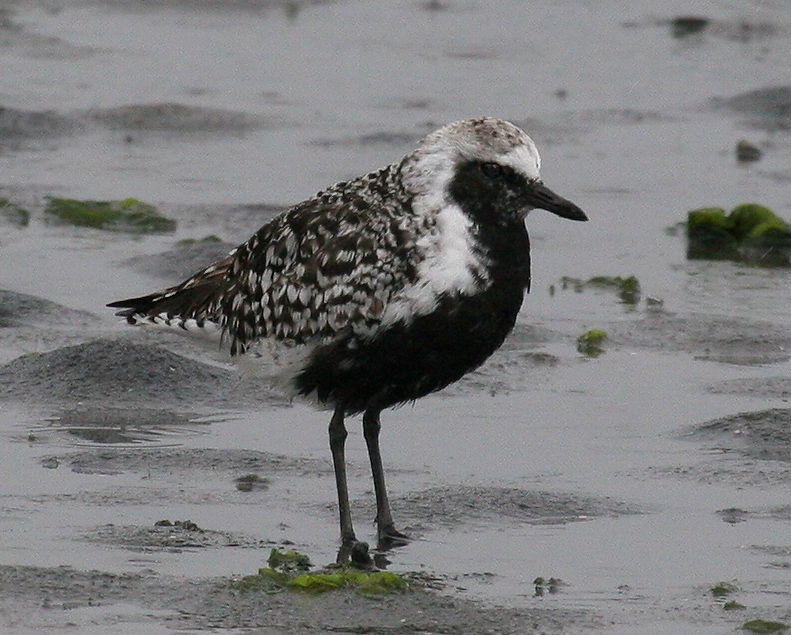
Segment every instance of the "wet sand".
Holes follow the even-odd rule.
[[[305,633],[727,633],[753,618],[791,623],[791,328],[789,271],[686,259],[682,222],[695,207],[758,201],[791,220],[788,60],[791,55],[791,12],[783,5],[636,3],[594,11],[585,3],[513,5],[506,21],[479,5],[453,2],[398,4],[236,2],[219,9],[210,3],[74,2],[0,3],[0,194],[30,215],[0,214],[0,630],[4,632],[179,633],[206,632]],[[229,583],[264,567],[271,548],[298,549],[320,566],[333,562],[338,544],[334,486],[326,429],[330,414],[285,401],[255,377],[228,366],[185,337],[122,325],[104,305],[109,301],[165,287],[219,257],[275,214],[326,185],[397,159],[421,136],[443,122],[484,113],[509,118],[526,127],[540,146],[547,185],[583,206],[592,222],[577,226],[537,212],[528,219],[533,247],[533,286],[512,337],[484,367],[443,392],[383,414],[383,449],[394,514],[414,542],[385,554],[389,570],[405,575],[411,590],[371,601],[349,590],[316,595],[235,591]],[[110,200],[138,197],[177,222],[175,233],[141,235],[56,225],[45,213],[47,196]],[[350,421],[349,457],[353,512],[361,539],[373,540],[374,501],[362,435]],[[643,291],[637,304],[623,304],[613,291],[563,287],[561,276],[585,278],[636,275]],[[576,337],[593,328],[607,332],[603,355],[592,359],[577,352]],[[762,148],[760,162],[739,165],[734,150],[742,138]],[[675,18],[693,14],[707,18],[688,33]],[[735,587],[723,598],[711,592],[720,581]]]

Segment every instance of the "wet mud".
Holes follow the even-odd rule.
[[[461,598],[437,598],[436,594],[422,589],[418,580],[408,592],[374,601],[364,599],[345,591],[304,598],[285,593],[273,594],[247,593],[231,590],[226,579],[193,581],[147,574],[118,575],[67,568],[48,569],[0,566],[0,587],[10,590],[1,601],[13,622],[27,624],[34,628],[56,627],[66,611],[75,626],[87,626],[92,620],[112,624],[130,621],[125,611],[145,628],[160,624],[172,629],[255,629],[256,633],[326,633],[351,630],[355,632],[430,632],[440,629],[445,632],[523,632],[528,629],[538,632],[563,632],[565,623],[573,621],[583,628],[597,626],[599,621],[580,612],[536,609],[528,610],[485,608]],[[122,603],[130,597],[136,597],[146,608],[146,614],[137,615]]]
[[[126,132],[125,143],[134,143],[136,135],[148,132],[165,133],[173,135],[216,134],[242,134],[263,126],[264,122],[251,115],[218,109],[204,108],[174,103],[132,105],[106,109],[91,109],[87,111],[64,114],[49,110],[41,111],[29,111],[6,107],[0,108],[0,138],[6,143],[20,143],[44,139],[48,140],[69,135],[86,134],[102,130]]]
[[[2,400],[29,405],[44,418],[28,428],[27,445],[39,449],[39,469],[113,478],[135,476],[137,483],[31,495],[26,503],[55,509],[76,504],[90,508],[118,508],[179,507],[283,505],[322,520],[331,528],[336,518],[332,502],[288,501],[292,479],[324,483],[322,498],[331,496],[332,471],[328,460],[253,450],[160,446],[194,436],[223,421],[208,414],[290,407],[286,401],[235,371],[190,359],[157,346],[124,339],[99,339],[42,353],[27,354],[0,366]],[[416,572],[408,592],[373,604],[346,591],[320,598],[236,592],[228,587],[231,577],[170,577],[154,572],[123,574],[75,569],[3,565],[0,570],[6,624],[62,625],[96,620],[106,625],[130,619],[141,630],[153,622],[165,628],[256,628],[258,632],[326,633],[341,628],[362,632],[472,629],[476,632],[566,632],[570,623],[580,632],[602,628],[600,612],[554,607],[493,608],[457,594],[472,581],[485,586],[490,579],[485,571],[463,575],[432,572],[429,581]],[[421,542],[445,530],[455,534],[519,526],[553,526],[656,513],[655,504],[529,487],[445,484],[393,496],[393,511],[411,537]],[[787,433],[788,410],[779,408],[731,415],[692,426],[681,438],[724,456],[690,465],[643,470],[637,479],[682,480],[711,484],[729,482],[744,487],[786,486],[791,480],[791,445]],[[609,346],[613,349],[682,352],[714,363],[767,364],[782,362],[787,333],[745,320],[679,318],[651,315],[623,327],[611,326]],[[178,557],[198,551],[250,553],[253,560],[263,564],[271,547],[292,547],[292,539],[207,525],[164,519],[147,525],[112,522],[80,527],[71,538],[75,542],[129,553]],[[445,400],[483,393],[493,397],[529,389],[540,372],[540,384],[551,386],[564,371],[586,363],[585,359],[547,351],[572,346],[566,333],[521,325],[505,347],[487,365],[439,397]],[[713,509],[725,524],[789,521],[787,504]],[[40,329],[56,328],[65,319],[56,306],[36,298],[12,296],[9,313],[15,324],[33,309]],[[752,551],[781,571],[788,557],[782,544],[755,544]],[[362,518],[375,507],[371,492],[355,498],[353,513]],[[192,484],[208,475],[220,485],[208,489]],[[82,445],[82,449],[52,452],[51,448],[65,445]],[[85,328],[85,316],[77,311],[72,317]],[[729,390],[746,390],[740,383]],[[175,490],[166,482],[182,483]]]
[[[171,472],[177,471],[181,472],[194,470],[224,473],[231,475],[242,473],[283,473],[332,475],[332,469],[326,462],[250,450],[246,451],[207,449],[163,448],[124,449],[110,448],[91,451],[74,452],[56,456],[58,463],[77,473],[88,474],[117,474],[128,472],[147,474],[158,471]]]
[[[245,378],[230,370],[189,359],[154,345],[138,343],[127,340],[93,340],[79,345],[62,347],[46,353],[32,353],[13,360],[0,368],[0,398],[38,404],[90,404],[139,405],[142,396],[147,404],[178,405],[189,408],[204,407],[236,407],[247,404],[286,403],[282,397],[268,394],[259,382]],[[95,419],[96,409],[87,418]]]
[[[97,324],[98,320],[96,315],[86,311],[76,311],[45,299],[26,294],[4,290],[0,290],[0,329],[21,328],[38,324],[49,327],[66,326],[85,327]],[[0,337],[9,332],[0,330]]]
[[[705,315],[669,315],[663,312],[649,311],[639,320],[613,323],[605,326],[609,341],[614,346],[649,348],[662,351],[674,351],[692,354],[698,359],[728,364],[751,366],[782,363],[791,359],[791,330],[771,323],[733,317]]]
[[[745,119],[745,124],[751,127],[772,131],[791,129],[791,86],[771,86],[726,98],[715,98],[712,103],[718,108],[723,108]]]
[[[741,413],[724,417],[699,425],[690,436],[708,441],[719,440],[725,447],[751,457],[776,461],[791,462],[791,427],[787,425],[791,416],[791,408],[774,408],[767,410]]]
[[[180,553],[186,549],[226,548],[230,547],[242,549],[270,549],[279,543],[272,541],[266,541],[241,534],[202,529],[190,520],[183,521],[163,519],[155,523],[153,527],[124,526],[109,524],[89,529],[81,538],[87,542],[139,552],[151,552],[166,551],[172,553]]]
[[[512,3],[507,21],[482,6],[450,2],[391,4],[231,2],[29,3],[0,3],[0,196],[8,212],[0,215],[0,630],[15,635],[44,632],[147,633],[224,632],[279,633],[736,633],[753,618],[791,623],[791,437],[791,325],[789,272],[726,263],[688,262],[680,224],[690,209],[758,202],[791,220],[788,68],[791,14],[782,4],[727,7],[705,2],[694,8],[638,1],[598,14],[582,3]],[[320,595],[238,591],[230,583],[265,566],[270,548],[298,549],[320,566],[333,562],[338,545],[334,479],[326,438],[329,413],[289,401],[263,381],[179,335],[126,327],[104,304],[166,287],[217,260],[277,213],[325,186],[399,159],[422,136],[447,121],[481,114],[507,117],[528,130],[542,151],[544,181],[585,208],[592,221],[581,229],[530,214],[534,284],[512,336],[485,365],[441,393],[383,414],[383,453],[396,523],[414,539],[375,560],[408,580],[410,590],[371,600],[346,589]],[[105,201],[139,198],[177,222],[172,234],[138,236],[47,222],[48,196]],[[360,427],[350,420],[349,475],[357,534],[371,542],[375,504]],[[560,280],[598,277],[637,278],[643,296],[626,305],[612,291],[563,290]],[[579,354],[576,340],[591,329],[606,334],[597,357]],[[711,590],[724,581],[739,610],[730,610]],[[761,150],[748,164],[737,159],[741,141]]]
[[[614,517],[626,514],[640,513],[637,506],[614,500],[564,494],[563,493],[512,488],[455,486],[445,486],[409,494],[394,501],[393,506],[399,517],[407,520],[411,526],[423,527],[423,531],[439,525],[454,526],[484,523],[499,524],[510,522],[540,525],[550,525],[589,520],[604,516]]]
[[[180,281],[211,264],[225,257],[237,245],[225,242],[215,237],[209,237],[197,241],[178,244],[173,248],[161,253],[129,258],[122,264],[142,273],[169,280]]]

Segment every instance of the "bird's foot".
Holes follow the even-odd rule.
[[[350,564],[359,568],[368,569],[374,567],[374,562],[369,552],[369,547],[368,543],[354,539],[348,541],[344,541],[339,550],[336,562],[340,565],[346,565]]]
[[[407,545],[411,540],[411,538],[395,529],[394,525],[390,524],[385,526],[380,527],[378,531],[378,549],[384,551],[390,550],[390,549]]]

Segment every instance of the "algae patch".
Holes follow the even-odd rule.
[[[749,632],[761,634],[780,633],[788,629],[790,627],[782,622],[770,621],[759,619],[755,619],[744,623],[741,628]]]
[[[333,572],[305,573],[299,575],[288,582],[287,587],[292,590],[318,593],[350,587],[354,589],[357,594],[364,597],[375,598],[390,594],[394,592],[406,590],[407,585],[403,578],[397,574],[385,571],[368,572],[346,567]]]
[[[738,610],[742,610],[746,608],[746,606],[734,600],[730,600],[725,602],[722,606],[723,610],[727,611]]]
[[[763,155],[763,153],[761,149],[755,145],[745,140],[740,140],[737,144],[735,150],[736,158],[739,163],[748,163],[757,161],[761,159]]]
[[[729,582],[719,582],[710,589],[711,594],[715,597],[720,598],[727,596],[737,591],[738,587],[734,584]]]
[[[728,214],[721,208],[712,207],[693,210],[688,213],[687,228],[687,259],[728,260],[738,261],[772,267],[791,267],[791,228],[770,209],[756,204],[743,204],[736,207]]]
[[[268,560],[269,567],[260,568],[257,574],[244,577],[231,583],[231,588],[244,592],[256,591],[267,593],[277,593],[285,590],[315,594],[348,588],[352,589],[359,595],[369,598],[376,598],[393,593],[407,590],[408,585],[401,575],[385,571],[365,571],[351,567],[335,567],[311,571],[311,564],[308,556],[296,551],[283,552],[273,547]]]
[[[592,329],[579,336],[577,340],[577,350],[583,355],[587,357],[597,357],[604,352],[603,344],[607,338],[606,332],[596,329]]]
[[[116,201],[93,201],[48,197],[45,212],[48,218],[57,222],[78,226],[114,231],[140,233],[164,233],[176,231],[176,222],[161,215],[154,206],[132,198]]]
[[[716,600],[721,603],[723,610],[728,611],[739,610],[747,608],[744,605],[733,599],[727,599],[733,594],[739,591],[738,587],[735,583],[721,581],[711,587],[709,591]]]
[[[7,222],[20,228],[28,226],[30,218],[30,212],[18,205],[9,201],[8,199],[0,197],[0,219],[3,219]]]
[[[268,563],[271,569],[276,570],[287,574],[297,572],[308,571],[311,567],[311,563],[308,556],[297,551],[293,550],[282,552],[275,548],[273,548],[268,559]]]
[[[195,245],[206,244],[222,243],[222,239],[214,234],[211,234],[199,239],[195,239],[191,238],[180,240],[175,243],[176,247],[187,247]]]
[[[609,291],[614,291],[618,296],[620,301],[624,304],[633,306],[639,303],[641,295],[641,289],[639,281],[634,275],[626,277],[616,276],[595,276],[585,281],[573,277],[565,276],[561,278],[561,287],[564,291],[570,288],[579,293],[587,289],[593,289]]]

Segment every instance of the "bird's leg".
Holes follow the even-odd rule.
[[[379,444],[380,420],[380,411],[372,408],[365,411],[363,418],[363,430],[371,464],[377,507],[377,513],[376,518],[379,548],[384,549],[405,544],[409,538],[396,530],[393,521],[386,489]]]
[[[345,441],[348,433],[344,425],[344,407],[340,403],[336,408],[329,424],[329,439],[333,462],[338,495],[341,537],[343,545],[349,546],[356,541],[352,523],[346,475],[345,454]]]

